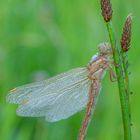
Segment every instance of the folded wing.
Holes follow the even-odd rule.
[[[67,72],[54,77],[49,79],[45,81],[40,82],[27,85],[19,87],[14,90],[13,89],[7,97],[7,101],[11,103],[20,104],[17,110],[17,114],[21,116],[33,116],[31,117],[45,116],[48,121],[52,122],[67,118],[68,117],[81,110],[85,107],[88,101],[88,94],[90,83],[90,82],[87,77],[89,73],[87,69],[85,68],[77,68]]]

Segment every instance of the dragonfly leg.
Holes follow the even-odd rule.
[[[113,71],[112,67],[109,66],[109,73],[110,79],[112,82],[116,82],[117,77]]]
[[[117,80],[120,76],[119,74],[117,77],[113,71],[112,67],[109,66],[109,74],[111,82],[116,82]],[[124,80],[125,78],[125,76],[123,75]]]
[[[121,61],[117,64],[116,65],[113,60],[111,63],[113,64],[117,67],[118,67],[122,64],[122,60],[119,60]]]
[[[113,53],[116,53],[117,52],[117,48],[115,48],[117,47],[113,48]],[[124,53],[123,50],[118,50],[120,56],[122,53]]]
[[[117,64],[115,64],[113,60],[112,64],[113,64],[117,67],[118,67],[123,63],[121,62],[125,60],[119,60],[121,61]],[[117,48],[114,48],[113,51],[114,54],[117,50]],[[123,50],[119,51],[119,55],[120,55],[124,52],[121,51]],[[125,58],[124,57],[124,59],[125,59]]]
[[[122,63],[122,62],[126,61],[126,67],[127,67],[127,61],[126,60],[127,56],[128,55],[123,55],[125,56],[121,59],[123,60],[119,60],[121,61],[117,64],[115,64],[113,60],[111,63],[113,64],[117,67],[119,67]],[[125,52],[121,51],[119,53],[120,55]]]

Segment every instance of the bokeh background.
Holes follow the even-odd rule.
[[[43,118],[24,118],[16,116],[16,105],[6,103],[5,98],[9,90],[17,86],[35,81],[42,80],[78,66],[85,66],[89,61],[92,55],[97,52],[97,45],[101,42],[108,41],[108,36],[104,22],[101,13],[99,0],[21,0],[1,0],[0,3],[0,139],[3,140],[76,140],[80,127],[84,113],[84,111],[78,113],[68,119],[53,123],[46,122]],[[140,36],[140,19],[139,15],[140,7],[140,2],[137,0],[112,0],[113,11],[113,22],[117,38],[120,39],[122,28],[126,17],[129,13],[133,13],[133,27],[131,48],[128,54],[130,66],[129,70],[131,73],[130,77],[131,85],[131,90],[133,93],[131,97],[132,129],[133,140],[140,140],[140,93],[140,48],[139,44]],[[102,83],[102,89],[99,100],[94,113],[86,138],[88,140],[119,140],[123,139],[123,131],[119,96],[116,82],[112,83],[109,78],[109,74],[107,73]]]

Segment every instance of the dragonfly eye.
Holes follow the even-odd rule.
[[[109,43],[105,42],[100,44],[99,43],[98,50],[99,48],[99,52],[102,56],[103,55],[111,54],[111,47]]]

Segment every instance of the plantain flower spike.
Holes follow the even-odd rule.
[[[109,22],[112,18],[112,13],[113,13],[111,5],[110,0],[101,0],[101,5],[102,15],[105,21],[105,22]]]
[[[131,34],[132,20],[132,16],[130,15],[128,15],[125,22],[123,29],[122,35],[120,43],[121,43],[121,47],[123,52],[127,52],[130,47],[131,38]]]

